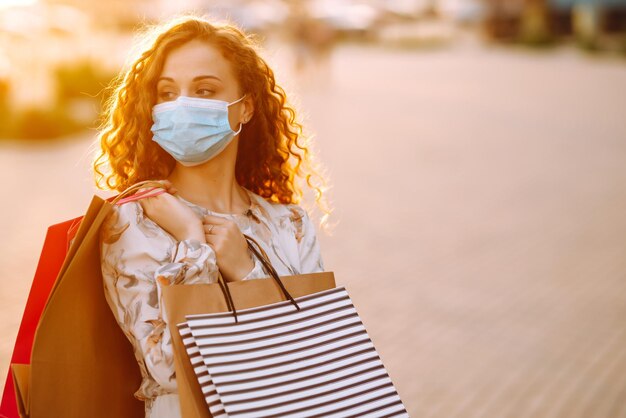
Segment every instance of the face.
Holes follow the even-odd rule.
[[[157,84],[157,103],[175,100],[178,96],[184,96],[209,99],[222,100],[230,103],[244,95],[239,90],[239,85],[232,72],[230,62],[223,57],[219,49],[206,42],[193,40],[169,52],[165,60],[163,70]],[[239,122],[245,123],[251,119],[253,108],[251,99],[247,94],[244,99],[229,106],[229,120],[232,130],[239,131]]]

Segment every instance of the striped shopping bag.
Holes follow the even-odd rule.
[[[237,322],[231,312],[185,315],[186,321],[176,324],[211,414],[215,418],[229,417],[246,418],[279,417],[409,417],[407,412],[345,288],[341,286],[284,301],[237,311]]]

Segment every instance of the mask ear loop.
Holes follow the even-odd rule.
[[[238,131],[236,131],[234,135],[232,136],[234,136],[238,135],[241,131],[243,127],[243,123],[240,122],[240,127]]]
[[[229,106],[238,102],[242,100],[246,97],[247,93],[245,93],[242,97],[230,103],[228,103],[228,107]]]
[[[246,97],[247,93],[245,93],[242,97],[233,102],[229,103],[228,106],[229,106],[238,102],[242,100]],[[243,126],[243,124],[244,123],[240,122],[240,126],[239,130],[235,132],[233,136],[235,136],[239,134],[242,130]]]

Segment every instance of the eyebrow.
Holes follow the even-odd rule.
[[[221,79],[216,76],[212,75],[201,75],[196,77],[195,77],[191,80],[194,82],[205,79],[216,79],[214,80],[222,81]],[[163,80],[164,81],[169,81],[174,82],[174,79],[170,77],[161,77],[156,81],[158,82]]]

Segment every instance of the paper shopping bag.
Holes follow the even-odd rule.
[[[32,344],[36,328],[52,288],[67,254],[70,240],[74,237],[77,225],[83,217],[81,216],[48,227],[43,246],[22,317],[21,323],[18,331],[10,363],[21,369],[18,373],[19,378],[28,381]],[[17,403],[22,401],[17,396],[14,374],[10,366],[5,382],[4,390],[0,407],[0,418],[15,418],[26,415],[27,411],[20,413]]]
[[[385,417],[408,417],[407,412],[345,288],[338,287],[295,298],[299,308],[295,310],[290,302],[279,302],[254,308],[239,310],[237,323],[229,313],[189,315],[178,326],[207,403],[211,409],[221,411],[213,418],[312,417],[339,418],[350,416]]]
[[[280,277],[278,282],[276,279],[277,275],[263,250],[254,239],[244,234],[249,243],[249,247],[271,274],[272,277],[226,283],[221,276],[217,283],[188,285],[180,284],[164,286],[162,294],[168,325],[172,338],[176,376],[181,413],[184,418],[208,418],[220,416],[220,409],[209,408],[178,329],[177,324],[186,320],[186,315],[194,314],[227,312],[231,315],[236,310],[265,305],[334,288],[335,281],[333,272],[320,272]]]
[[[138,417],[144,415],[144,403],[134,398],[133,394],[142,380],[131,345],[119,327],[104,297],[99,254],[98,233],[101,224],[112,209],[113,205],[123,201],[126,196],[144,186],[164,187],[160,182],[146,181],[135,184],[116,196],[106,200],[94,195],[86,214],[67,225],[67,231],[75,233],[53,283],[47,282],[39,289],[34,281],[28,301],[34,300],[32,310],[27,306],[22,327],[29,331],[34,319],[37,323],[31,345],[27,338],[20,339],[20,363],[11,364],[13,386],[8,390],[16,396],[13,402],[3,398],[3,414],[10,418],[20,415],[33,418],[56,417],[72,418],[93,417]],[[30,362],[24,362],[24,353],[30,349]],[[31,295],[38,295],[37,299],[31,299]],[[47,278],[55,277],[48,272]],[[63,252],[67,242],[62,243]]]

